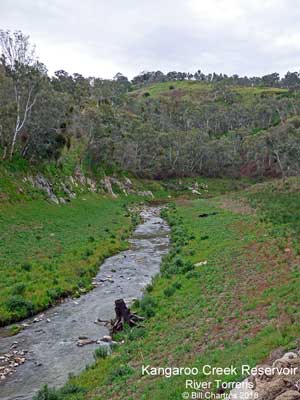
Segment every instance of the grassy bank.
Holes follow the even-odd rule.
[[[164,260],[161,275],[155,279],[141,303],[136,305],[137,312],[148,317],[144,327],[129,330],[116,339],[124,339],[125,343],[108,358],[99,359],[80,376],[72,378],[63,390],[51,392],[51,399],[84,400],[129,399],[180,399],[185,389],[185,377],[141,376],[142,365],[149,364],[154,367],[181,366],[201,366],[205,364],[224,367],[232,364],[238,368],[243,364],[255,365],[266,357],[270,351],[280,346],[291,349],[299,335],[299,310],[300,278],[297,253],[293,250],[289,251],[282,244],[283,238],[274,237],[268,228],[272,223],[271,219],[265,225],[261,213],[241,213],[242,208],[216,208],[208,200],[178,201],[177,207],[171,207],[165,216],[171,225],[173,245],[171,252]],[[238,376],[218,377],[226,381],[242,379]],[[37,398],[41,400],[49,398],[43,390]],[[198,376],[197,380],[208,379],[203,376]],[[203,261],[203,265],[194,265]]]
[[[58,298],[73,294],[78,295],[91,287],[91,279],[97,272],[100,264],[104,258],[118,251],[126,246],[126,239],[131,227],[131,219],[126,209],[126,205],[135,199],[131,198],[111,200],[111,198],[94,194],[88,194],[68,204],[57,206],[42,200],[28,201],[12,205],[6,204],[0,206],[0,324],[3,325],[20,319],[44,309],[55,302]]]

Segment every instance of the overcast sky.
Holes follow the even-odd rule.
[[[172,70],[195,72],[198,68],[206,73],[215,71],[230,74],[237,73],[241,75],[260,75],[276,71],[281,73],[300,70],[300,0],[126,0],[0,0],[0,28],[13,30],[18,29],[29,35],[36,46],[40,61],[44,62],[51,74],[56,70],[63,69],[71,73],[77,72],[87,76],[95,76],[110,78],[120,71],[130,78],[143,70],[161,70],[165,72]]]

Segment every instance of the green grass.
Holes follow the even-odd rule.
[[[65,205],[55,205],[45,201],[45,194],[33,188],[30,182],[23,180],[26,175],[34,175],[35,171],[30,169],[28,165],[21,160],[15,160],[11,163],[0,163],[0,275],[0,326],[13,322],[34,314],[53,304],[60,298],[71,294],[78,295],[91,287],[91,277],[95,275],[102,260],[106,257],[124,247],[129,228],[131,222],[124,205],[138,200],[137,196],[123,197],[118,188],[114,187],[115,192],[120,194],[118,199],[113,201],[108,197],[90,194],[83,185],[76,189],[78,198]],[[152,190],[157,200],[169,200],[170,196],[191,196],[190,186],[197,182],[205,188],[199,197],[207,197],[230,190],[236,190],[250,183],[242,180],[193,178],[165,182],[143,181],[132,178],[137,190]],[[44,174],[51,179],[58,194],[61,189],[58,183],[64,180],[66,173],[70,174],[74,156],[70,162],[70,170],[60,170],[51,165],[45,167]]]
[[[175,81],[155,83],[133,91],[129,93],[129,96],[144,96],[147,92],[151,97],[155,97],[168,95],[172,96],[172,92],[176,92],[182,95],[191,96],[198,95],[196,96],[206,95],[214,89],[218,87],[222,88],[222,85],[219,85],[205,82],[193,81]],[[227,85],[227,88],[240,95],[242,100],[247,102],[251,98],[255,101],[255,96],[259,96],[263,95],[267,96],[282,95],[289,94],[289,90],[283,88],[261,87],[258,86],[254,87],[240,87]]]
[[[160,274],[148,288],[144,299],[136,304],[136,312],[147,317],[144,328],[129,329],[115,339],[125,339],[125,344],[115,351],[111,357],[99,360],[80,375],[71,379],[70,384],[83,389],[83,393],[66,395],[61,391],[55,392],[57,399],[78,400],[82,399],[104,400],[121,398],[125,400],[140,399],[166,400],[180,399],[184,388],[185,376],[168,378],[141,376],[141,366],[149,364],[156,367],[179,366],[196,366],[200,368],[205,364],[223,366],[249,364],[253,366],[260,362],[275,348],[282,346],[289,349],[295,346],[295,341],[299,336],[299,310],[297,306],[300,292],[300,274],[290,258],[278,247],[278,241],[269,235],[257,216],[248,214],[240,214],[222,209],[217,209],[206,200],[179,201],[177,208],[173,206],[165,214],[172,228],[172,249],[164,260]],[[230,377],[220,377],[226,380],[241,379],[241,375]],[[201,261],[208,262],[198,268],[193,265]],[[212,214],[205,219],[198,216],[203,213]],[[204,376],[197,376],[198,381]]]
[[[281,181],[277,181],[259,186],[259,190],[253,190],[246,194],[252,206],[259,209],[265,221],[271,222],[274,228],[272,232],[278,236],[284,235],[295,234],[299,235],[300,231],[300,198],[299,194],[300,190],[300,179],[296,177],[287,179],[285,182]]]
[[[20,319],[37,312],[54,303],[58,298],[72,294],[78,294],[91,287],[91,279],[96,273],[103,259],[126,246],[126,238],[130,232],[131,220],[125,205],[135,198],[120,198],[116,200],[103,196],[88,194],[68,204],[59,206],[50,204],[42,200],[38,200],[19,203],[12,205],[0,205],[0,324],[3,325]]]
[[[135,95],[143,95],[148,92],[151,96],[156,97],[165,94],[172,94],[172,91],[176,90],[183,91],[195,91],[206,92],[210,90],[213,86],[209,83],[193,81],[176,81],[172,82],[166,82],[156,83],[131,92],[129,94],[130,96]]]

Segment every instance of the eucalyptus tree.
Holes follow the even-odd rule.
[[[7,76],[11,79],[12,83],[14,99],[14,123],[11,130],[10,146],[9,153],[11,159],[13,157],[17,141],[29,118],[32,110],[36,102],[39,93],[41,80],[46,76],[46,68],[37,59],[35,55],[35,48],[29,43],[29,36],[24,35],[20,30],[15,32],[0,30],[1,63],[4,67]]]

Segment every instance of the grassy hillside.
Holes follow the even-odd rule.
[[[198,99],[201,97],[205,98],[209,93],[218,88],[222,89],[222,84],[220,85],[211,83],[195,81],[173,81],[168,82],[164,82],[151,84],[141,88],[134,90],[129,93],[129,96],[142,96],[147,97],[146,93],[152,97],[167,96],[173,96],[177,95],[181,97],[190,97],[195,98],[197,95]],[[242,87],[234,86],[231,88],[229,87],[233,92],[241,95],[243,100],[254,100],[255,96],[265,95],[266,96],[276,96],[289,95],[290,93],[289,89],[257,86],[249,87]],[[223,87],[227,87],[224,84]]]
[[[179,200],[164,213],[172,228],[172,250],[163,263],[160,276],[154,279],[143,300],[135,306],[137,311],[147,317],[144,328],[132,328],[115,339],[125,339],[124,344],[115,350],[112,356],[98,361],[78,377],[74,377],[62,391],[53,391],[53,400],[118,399],[180,399],[185,390],[185,376],[172,378],[141,376],[141,366],[149,364],[154,367],[181,366],[200,366],[206,364],[221,366],[248,364],[253,366],[262,361],[273,349],[282,346],[288,349],[294,347],[299,335],[299,307],[300,281],[298,247],[298,239],[295,235],[293,244],[290,239],[290,233],[295,231],[294,221],[289,218],[290,211],[286,208],[287,197],[281,197],[281,183],[264,185],[264,190],[259,186],[243,193],[206,200]],[[279,219],[274,219],[273,214],[266,214],[266,204],[270,209],[275,208]],[[222,376],[223,381],[239,380],[242,376]],[[244,202],[250,196],[252,204],[258,206],[256,212]],[[294,207],[294,218],[298,220],[300,208]],[[298,180],[287,184],[292,188],[299,185]],[[274,228],[278,234],[274,237]],[[203,261],[203,265],[194,265]],[[200,216],[208,213],[207,217]]]

